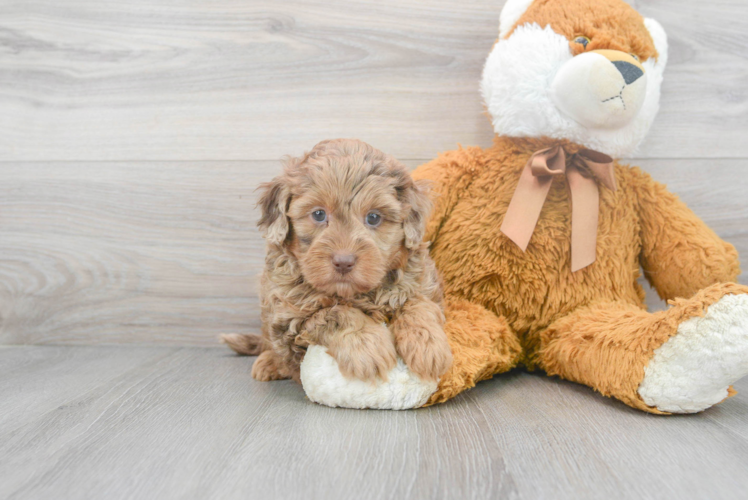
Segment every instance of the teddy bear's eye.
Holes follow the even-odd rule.
[[[588,37],[584,36],[579,36],[574,39],[575,43],[583,45],[585,49],[590,42],[590,40]]]
[[[636,54],[630,53],[630,54],[636,61],[640,61],[640,59]]]

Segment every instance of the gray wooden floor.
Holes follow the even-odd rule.
[[[518,371],[487,381],[450,402],[432,408],[402,412],[342,410],[318,406],[306,400],[299,386],[291,382],[260,383],[250,379],[251,361],[216,348],[35,346],[0,348],[0,499],[157,499],[432,498],[550,498],[662,498],[695,499],[744,498],[748,487],[748,379],[737,386],[746,392],[698,416],[659,417],[638,412],[576,384]]]

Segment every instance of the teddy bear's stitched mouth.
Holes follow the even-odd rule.
[[[622,94],[626,87],[626,85],[624,85],[620,91],[618,95],[602,100],[603,103],[611,101],[611,100],[620,99],[623,106],[623,109],[626,110],[626,104]]]

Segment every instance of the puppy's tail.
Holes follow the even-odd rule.
[[[256,334],[239,334],[234,333],[230,334],[223,334],[219,336],[219,342],[226,344],[233,350],[240,355],[255,356],[259,355],[264,349],[262,337]]]

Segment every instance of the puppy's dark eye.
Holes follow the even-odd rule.
[[[630,54],[636,61],[640,61],[639,55],[638,57],[636,54],[632,53]]]
[[[322,210],[316,210],[311,213],[311,216],[313,220],[318,222],[322,222],[326,221],[327,217],[326,211]]]
[[[590,42],[590,40],[588,37],[584,36],[579,36],[574,39],[575,43],[583,45],[585,49]]]
[[[366,224],[372,227],[376,227],[381,224],[382,219],[381,215],[375,212],[371,212],[367,214],[366,219]]]

